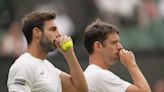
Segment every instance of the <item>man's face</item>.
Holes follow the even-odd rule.
[[[49,20],[51,21],[47,21],[44,23],[44,27],[43,31],[44,29],[40,42],[40,46],[42,47],[43,51],[48,53],[49,52],[54,51],[56,47],[54,42],[57,37],[61,36],[57,29],[56,25],[54,24],[54,20]]]
[[[119,35],[116,33],[111,33],[113,34],[108,34],[108,38],[104,41],[102,53],[105,59],[105,62],[110,65],[113,65],[117,60],[118,58],[119,60],[119,52],[122,48],[122,44],[121,46]]]

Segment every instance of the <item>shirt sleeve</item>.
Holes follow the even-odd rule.
[[[61,74],[61,70],[55,67],[55,70],[59,76]]]
[[[97,76],[99,77],[95,77],[98,79],[96,79],[97,81],[96,82],[97,86],[96,86],[99,91],[96,92],[125,92],[126,90],[129,86],[130,85],[132,85],[130,83],[125,81],[121,79],[117,76],[111,72],[109,71],[106,71],[102,72],[102,73]]]
[[[10,68],[8,79],[8,84],[7,82],[9,92],[31,92],[32,85],[32,81],[30,79],[31,76],[29,76],[29,68],[28,67],[20,66],[14,66]]]

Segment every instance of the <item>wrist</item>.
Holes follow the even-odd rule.
[[[128,69],[135,68],[139,66],[135,63],[131,63],[133,64],[129,64],[125,67]]]
[[[63,52],[63,56],[65,57],[69,57],[74,55],[75,54],[73,50],[69,50],[71,51]]]

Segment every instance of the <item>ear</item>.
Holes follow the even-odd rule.
[[[32,32],[33,30],[33,38],[36,39],[40,38],[42,34],[41,30],[39,28],[35,27],[36,28],[33,28]]]
[[[103,46],[102,45],[99,41],[95,41],[93,47],[95,52],[96,51],[101,51]]]

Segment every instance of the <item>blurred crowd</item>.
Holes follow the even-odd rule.
[[[0,55],[3,57],[11,56],[16,57],[23,53],[25,50],[27,46],[26,45],[26,41],[21,31],[19,30],[21,30],[20,27],[20,23],[16,21],[12,22],[9,26],[8,30],[3,36],[1,40],[1,44],[0,48],[1,46],[0,51],[1,51]]]
[[[10,22],[9,27],[5,30],[0,30],[1,31],[5,31],[1,33],[4,34],[1,36],[0,43],[0,56],[3,57],[17,57],[21,54],[24,53],[27,47],[27,43],[23,34],[22,35],[21,26],[21,21],[15,20],[17,21],[14,21]],[[67,14],[67,9],[63,2],[57,1],[53,1],[48,3],[43,4],[39,4],[37,5],[32,9],[35,11],[47,11],[54,12],[56,13],[56,17],[55,22],[58,28],[59,31],[60,29],[61,34],[72,36],[74,33],[74,28],[75,30],[74,24],[72,20]],[[49,54],[55,54],[55,52],[53,52]]]
[[[95,5],[98,12],[97,12],[95,16],[104,20],[105,21],[120,27],[124,27],[124,28],[132,26],[136,26],[140,29],[146,30],[145,29],[153,22],[164,22],[164,0],[92,0],[93,4]],[[4,19],[5,18],[7,18],[6,21],[9,21],[10,16],[9,18],[10,13],[6,13],[8,14],[8,17],[4,16],[6,11],[2,11],[0,14],[2,20],[0,21],[2,26],[0,28],[0,35],[1,33],[0,42],[0,55],[3,56],[9,55],[16,57],[18,56],[25,51],[26,46],[26,42],[20,31],[20,24],[17,20],[13,20],[10,22],[8,27],[4,28],[3,22],[4,23],[6,23]],[[52,2],[41,4],[37,4],[34,8],[33,6],[33,10],[44,11],[54,11],[57,13],[56,22],[57,25],[62,34],[71,35],[71,37],[74,33],[75,28],[74,24],[72,20],[68,15],[69,14],[66,13],[70,11],[67,9],[65,4],[59,0],[51,1]]]
[[[151,22],[156,21],[164,21],[164,0],[93,0],[99,11],[99,13],[104,20],[109,21],[109,22],[117,25],[128,26],[137,25],[141,28],[144,28],[148,26]]]

